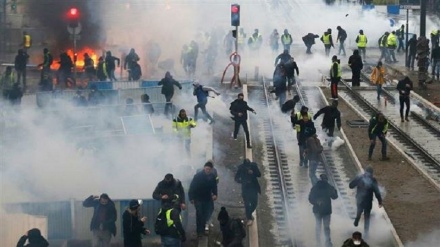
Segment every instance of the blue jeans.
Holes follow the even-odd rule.
[[[381,84],[377,84],[376,86],[377,94],[377,98],[379,101],[382,91],[382,85]]]
[[[286,91],[282,91],[284,92],[279,93],[278,98],[279,96],[279,101],[280,109],[281,109],[283,104],[285,103],[286,99]]]
[[[308,165],[308,161],[306,157],[304,157],[305,145],[306,144],[299,144],[300,161],[300,164],[298,165],[302,166],[302,165],[306,166]]]
[[[369,156],[367,157],[371,158],[376,144],[376,137],[377,139],[378,137],[382,144],[382,148],[381,153],[382,153],[382,157],[386,157],[387,147],[387,142],[384,134],[379,135],[375,134],[371,134],[373,135],[370,135],[370,141],[372,141],[369,148]]]
[[[309,163],[309,170],[308,168],[309,175],[310,181],[311,179],[312,186],[315,185],[318,180],[317,176],[316,175],[316,171],[319,163],[318,161],[310,160]]]
[[[252,215],[256,208],[257,208],[258,202],[258,191],[252,189],[248,189],[248,190],[242,188],[242,197],[244,202],[246,218],[249,220],[253,220],[253,216]]]
[[[196,225],[197,233],[198,235],[206,233],[205,232],[205,226],[207,222],[209,214],[210,214],[211,210],[212,201],[211,200],[209,201],[195,201],[194,203],[196,211]]]
[[[344,41],[340,41],[339,49],[338,54],[339,55],[341,54],[341,50],[343,52],[343,56],[347,55],[346,54],[345,48],[344,44],[345,40]]]
[[[204,118],[206,118],[210,120],[212,123],[213,119],[212,118],[206,110],[207,99],[203,100],[205,101],[199,102],[194,107],[194,118],[197,122],[198,116],[198,109],[200,108],[203,114],[204,114]]]
[[[332,247],[330,226],[331,216],[331,214],[326,215],[322,215],[315,213],[316,226],[315,230],[318,246],[321,246],[321,226],[322,224],[324,228],[325,242],[325,246],[328,247]]]
[[[162,245],[160,246],[165,247],[181,247],[181,240],[176,238],[174,238],[167,236],[161,236],[161,241]]]

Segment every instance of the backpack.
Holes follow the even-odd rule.
[[[231,222],[230,226],[230,230],[233,231],[232,226],[235,222],[236,226],[239,228],[240,234],[240,236],[243,240],[246,236],[246,230],[244,225],[241,219],[235,218],[237,219],[232,219]]]
[[[163,208],[161,208],[156,218],[155,225],[154,224],[155,233],[159,235],[164,235],[168,234],[169,227],[168,226],[166,215],[167,210]]]

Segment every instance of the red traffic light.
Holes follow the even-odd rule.
[[[69,16],[72,18],[78,18],[79,14],[79,12],[77,8],[71,8],[69,11]]]
[[[231,12],[234,13],[238,13],[239,11],[239,7],[236,5],[231,5]]]

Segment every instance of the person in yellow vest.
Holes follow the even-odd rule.
[[[196,121],[192,118],[187,116],[185,109],[181,109],[177,117],[173,119],[173,130],[177,135],[178,137],[183,143],[188,156],[190,156],[191,150],[190,151],[191,137],[191,129],[197,126]]]
[[[399,62],[396,59],[395,54],[395,50],[397,47],[397,39],[395,33],[395,31],[391,31],[393,32],[389,34],[387,38],[387,47],[390,58],[390,60],[392,59],[391,63],[392,62],[395,63]]]
[[[431,43],[431,47],[435,47],[439,45],[440,35],[440,30],[433,30],[430,35]]]
[[[400,28],[396,31],[397,37],[399,42],[397,52],[400,52],[401,49],[403,53],[404,49],[405,51],[403,43],[404,45],[405,31],[405,25],[402,24]]]
[[[246,38],[247,37],[246,33],[245,33],[243,28],[240,28],[239,32],[237,36],[238,50],[239,53],[243,53],[244,51],[245,44]]]
[[[284,33],[281,37],[281,43],[283,44],[284,48],[284,50],[288,50],[290,54],[290,47],[293,41],[291,34],[290,35],[287,29],[286,30],[285,28]]]
[[[334,100],[337,100],[338,98],[338,84],[341,78],[341,68],[340,61],[337,57],[336,55],[332,57],[332,63],[330,71],[331,91],[331,95]]]
[[[333,31],[329,28],[321,37],[320,39],[323,43],[325,47],[325,53],[327,57],[330,55],[330,48],[334,46],[331,33]]]
[[[371,81],[376,85],[377,93],[377,100],[380,100],[380,98],[382,91],[382,86],[385,82],[385,70],[383,66],[381,61],[379,61],[376,67],[373,68],[372,73],[370,77]]]
[[[28,52],[26,51],[31,48],[32,44],[32,39],[30,35],[25,31],[23,33],[23,37],[22,50],[23,48],[24,52]]]
[[[366,36],[363,31],[364,30],[360,30],[359,33],[359,34],[356,39],[356,42],[358,47],[359,53],[365,62],[366,58],[366,49],[367,43],[368,41]]]
[[[262,35],[260,34],[258,29],[255,29],[254,33],[252,35],[248,40],[248,44],[251,50],[258,51],[260,48],[263,42]]]

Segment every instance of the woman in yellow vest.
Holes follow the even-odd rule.
[[[361,30],[360,29],[359,34],[356,39],[356,41],[360,54],[365,62],[366,59],[366,48],[368,40],[367,39],[366,34],[365,36],[363,30]],[[363,55],[361,55],[362,53]]]
[[[191,129],[195,127],[197,125],[193,118],[187,116],[185,109],[181,109],[178,116],[174,119],[172,124],[173,130],[177,135],[180,140],[183,141],[188,156],[190,156],[191,133]]]
[[[374,85],[375,83],[377,90],[377,100],[380,100],[380,98],[382,91],[382,86],[385,82],[385,70],[383,66],[381,61],[379,61],[376,67],[375,66],[370,77],[371,80]]]

